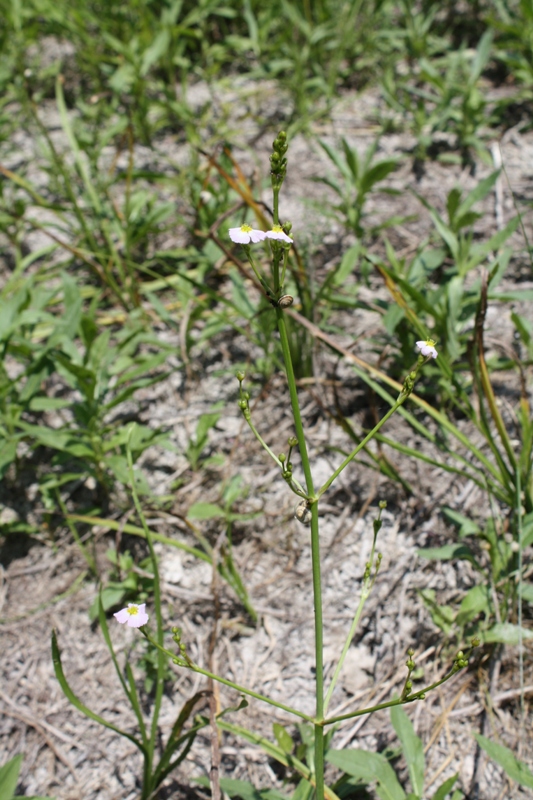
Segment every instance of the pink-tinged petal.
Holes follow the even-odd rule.
[[[436,359],[438,355],[437,351],[432,340],[422,341],[416,341],[416,347],[417,351],[421,353],[425,357],[431,357]]]
[[[241,230],[241,228],[233,228],[229,230],[229,235],[231,240],[236,243],[247,244],[250,240],[250,234],[247,232]]]
[[[266,234],[262,231],[253,229],[253,230],[249,232],[249,234],[250,238],[253,243],[257,243],[264,240],[266,238]]]
[[[127,608],[125,608],[113,614],[115,618],[116,618],[119,623],[123,624],[128,622],[131,617],[129,613],[128,612]]]
[[[284,241],[288,243],[292,243],[294,241],[282,231],[271,230],[266,233],[266,237],[273,239],[278,240]]]
[[[130,615],[127,623],[129,627],[138,628],[146,624],[149,620],[149,616],[145,613],[140,612],[135,615]]]

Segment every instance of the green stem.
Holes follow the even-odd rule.
[[[285,321],[283,309],[276,307],[276,315],[285,366],[297,440],[300,452],[302,467],[304,472],[309,500],[313,503],[318,499],[315,495],[306,442],[300,411],[296,384]]]
[[[88,566],[93,576],[98,576],[98,572],[94,558],[90,553],[82,541],[72,520],[68,518],[68,511],[64,502],[58,489],[56,489],[56,499],[74,539],[87,563]]]
[[[323,726],[371,713],[375,711],[409,703],[419,699],[424,699],[425,694],[446,682],[460,670],[454,666],[443,678],[420,690],[403,698],[399,698],[370,707],[346,714],[324,720]]]
[[[246,421],[257,440],[278,466],[279,466],[282,471],[285,467],[279,459],[263,439],[255,427],[250,417],[245,414]],[[307,496],[302,486],[296,479],[292,479],[292,483],[296,488],[295,493],[302,497],[306,498]]]
[[[284,287],[285,281],[286,271],[288,260],[288,249],[284,249],[283,260],[282,273],[280,283],[280,291],[282,291]]]
[[[397,401],[378,423],[346,458],[319,490],[317,494],[318,499],[329,488],[334,481],[346,467],[374,436],[375,434],[405,401],[407,395],[400,395]]]
[[[276,315],[286,372],[295,427],[311,510],[311,543],[315,637],[315,679],[316,701],[315,744],[315,762],[316,800],[324,800],[324,772],[323,735],[321,728],[324,712],[323,645],[323,627],[319,528],[318,511],[318,498],[316,497],[300,410],[296,384],[283,310],[276,306]]]
[[[525,720],[524,679],[524,656],[523,637],[522,618],[523,612],[522,608],[523,592],[523,536],[522,515],[521,482],[520,470],[517,466],[515,474],[516,486],[516,507],[518,534],[518,595],[517,599],[518,605],[519,671],[519,676],[521,723],[521,728],[523,728]]]
[[[267,703],[311,723],[315,721],[312,717],[294,708],[278,702],[268,697],[201,668],[193,663],[184,658],[176,657],[176,654],[171,652],[159,644],[148,634],[144,628],[140,628],[141,632],[150,643],[163,653],[172,658],[174,663],[180,666],[187,668],[196,673],[212,679],[222,684],[234,689],[240,693],[250,696],[256,699]]]
[[[279,225],[279,197],[280,187],[273,187],[273,225]]]
[[[314,752],[314,772],[315,782],[316,800],[321,800],[325,795],[324,770],[324,730],[323,725],[315,724],[314,729],[314,741],[315,745]]]
[[[132,457],[130,445],[130,440],[133,430],[133,425],[129,431],[126,448],[130,484],[135,507],[144,531],[150,554],[154,578],[154,605],[156,618],[158,650],[156,688],[150,733],[147,750],[147,756],[145,766],[145,770],[151,790],[152,769],[154,761],[154,755],[158,737],[157,736],[159,718],[164,688],[164,678],[166,662],[165,652],[163,648],[164,632],[162,613],[161,592],[157,558],[154,550],[152,538],[136,491]]]
[[[327,713],[327,709],[332,695],[341,671],[350,645],[353,639],[365,604],[370,593],[370,587],[363,588],[358,606],[341,654],[325,698],[324,705],[324,713]]]

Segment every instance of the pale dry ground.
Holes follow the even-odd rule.
[[[214,616],[214,590],[221,604],[216,662],[221,675],[313,714],[313,626],[309,532],[294,519],[295,500],[241,420],[233,364],[246,358],[247,341],[228,331],[194,354],[189,375],[178,357],[172,377],[141,393],[121,412],[140,409],[139,419],[151,425],[168,425],[178,452],[149,450],[142,461],[153,491],[163,494],[188,465],[182,453],[200,415],[221,401],[225,410],[211,437],[212,452],[226,455],[224,466],[200,473],[178,490],[171,514],[149,513],[152,529],[193,545],[196,541],[183,521],[189,507],[200,500],[217,502],[221,480],[240,474],[249,492],[236,506],[241,513],[260,512],[252,521],[235,524],[234,557],[261,621],[255,629],[232,593],[220,580],[214,588],[210,567],[174,548],[158,546],[164,585],[164,614],[169,626],[180,625],[192,659],[205,666]],[[83,580],[86,564],[65,530],[58,542],[11,549],[3,575],[0,760],[25,752],[21,788],[26,794],[49,794],[63,800],[135,800],[141,762],[132,744],[87,719],[69,705],[55,680],[50,653],[50,631],[57,628],[65,672],[78,696],[107,719],[131,730],[134,724],[99,629],[90,625],[87,610],[98,592],[94,583]],[[454,652],[441,646],[441,638],[416,592],[433,587],[442,603],[454,601],[475,579],[468,566],[425,562],[416,555],[417,547],[448,542],[453,534],[439,514],[442,504],[476,517],[486,514],[486,499],[478,489],[440,470],[405,461],[385,450],[416,491],[412,496],[358,463],[351,466],[328,493],[321,517],[323,564],[326,662],[330,674],[356,606],[378,500],[389,502],[379,540],[383,564],[330,708],[335,714],[382,701],[401,690],[406,649],[412,645],[427,682],[444,673]],[[483,660],[408,710],[427,749],[427,797],[445,777],[459,771],[461,787],[468,797],[478,756],[471,732],[481,730],[506,744],[533,766],[529,694],[522,728],[519,715],[517,649],[505,648],[490,674]],[[397,213],[418,215],[389,234],[396,250],[408,256],[431,229],[410,186],[442,210],[447,192],[457,182],[467,190],[491,170],[480,164],[475,178],[462,168],[429,162],[425,176],[417,183],[407,151],[414,144],[407,135],[395,134],[381,138],[382,152],[404,159],[386,185],[403,190],[401,197],[372,196],[367,209],[373,223]],[[348,447],[344,434],[318,406],[334,409],[332,378],[357,430],[368,421],[369,396],[349,365],[317,343],[315,355],[315,384],[300,387],[316,482],[324,481],[339,457],[332,447]],[[317,206],[324,200],[324,188],[307,180],[328,170],[324,155],[301,135],[291,143],[289,175],[281,211],[293,221],[295,236],[320,246],[312,266],[321,274],[349,242],[338,222],[323,217]],[[260,134],[281,101],[269,84],[258,89],[245,85],[219,92],[219,110],[236,145],[235,154],[248,175],[266,167],[273,130]],[[365,148],[373,139],[379,97],[371,93],[340,97],[331,122],[321,122],[316,131],[331,143],[340,135]],[[264,386],[252,385],[254,420],[276,453],[282,450],[292,430],[284,381],[279,375]],[[251,780],[255,785],[283,787],[281,770],[258,749],[224,734],[221,740],[221,775]],[[533,134],[506,133],[501,147],[510,185],[521,199],[533,199],[533,182],[527,166],[533,158]],[[395,741],[386,711],[341,724],[333,746],[379,749]],[[199,737],[170,786],[166,797],[206,796],[190,779],[208,774],[210,760],[208,733]],[[336,342],[373,361],[367,337],[377,322],[371,314],[338,314]],[[205,684],[177,667],[164,700],[161,727],[165,738],[183,702]],[[482,800],[533,796],[509,784],[500,769],[481,757],[478,773]],[[292,724],[286,715],[253,702],[227,719],[272,738],[272,721]],[[477,231],[489,234],[514,214],[510,187],[502,179],[498,204],[491,193]],[[511,340],[510,310],[533,316],[525,303],[489,308],[487,340],[493,347]],[[153,152],[139,147],[136,163],[185,163],[188,152],[168,135]],[[515,251],[507,286],[533,287],[520,233],[510,240]],[[34,519],[40,519],[35,481],[30,475],[21,498],[4,498],[4,519],[21,503]],[[122,657],[139,653],[139,636],[111,623],[111,634]],[[386,431],[412,447],[428,447],[398,416]],[[106,569],[105,550],[115,539],[98,528],[94,531],[101,570]],[[33,142],[21,133],[17,160],[34,158]],[[237,694],[221,686],[218,697],[221,707],[237,704]],[[212,542],[222,533],[219,522],[199,523]],[[62,135],[51,107],[46,110],[49,127],[60,144]],[[366,291],[371,296],[386,296],[377,278]],[[525,680],[532,685],[531,649],[526,652]],[[169,247],[183,243],[183,230],[160,244]],[[503,377],[500,384],[513,397],[514,377]],[[123,545],[142,553],[140,542],[123,537]],[[26,243],[32,249],[43,244],[36,233]],[[488,690],[495,710],[486,714]]]

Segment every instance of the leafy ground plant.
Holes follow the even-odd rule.
[[[324,780],[324,761],[330,738],[326,731],[339,722],[386,708],[393,708],[425,698],[427,693],[451,678],[467,665],[468,661],[463,651],[458,652],[449,671],[443,678],[418,690],[413,688],[412,674],[416,667],[413,649],[408,651],[407,674],[400,696],[369,707],[356,709],[340,715],[328,715],[328,708],[349,648],[380,567],[382,556],[377,550],[377,539],[381,524],[381,512],[386,504],[380,502],[378,515],[374,522],[372,547],[363,578],[361,596],[336,666],[326,689],[323,647],[324,626],[323,621],[319,519],[318,511],[320,498],[363,448],[410,396],[420,371],[427,362],[439,356],[432,340],[417,341],[418,359],[406,378],[396,401],[365,439],[342,461],[320,488],[315,488],[285,323],[285,314],[294,299],[285,293],[288,253],[293,241],[290,235],[290,226],[279,224],[279,194],[286,176],[288,144],[286,134],[282,131],[274,141],[270,160],[273,195],[273,228],[267,232],[252,228],[247,223],[229,230],[231,241],[241,244],[255,276],[271,306],[278,326],[290,397],[295,433],[288,441],[288,452],[276,455],[255,427],[250,408],[250,395],[244,386],[245,376],[241,371],[237,374],[240,390],[239,407],[251,431],[279,470],[280,476],[299,501],[296,516],[311,532],[315,650],[315,692],[316,712],[314,716],[227,679],[193,662],[189,655],[179,627],[172,628],[172,636],[177,649],[173,652],[165,647],[159,582],[156,559],[149,529],[145,522],[134,478],[131,452],[128,448],[131,490],[150,551],[154,577],[154,596],[157,632],[154,638],[147,626],[148,618],[144,604],[131,603],[115,615],[118,621],[138,629],[158,652],[154,707],[149,738],[141,714],[131,669],[126,665],[127,684],[118,668],[102,605],[99,614],[100,622],[125,692],[139,722],[140,739],[118,729],[91,712],[72,692],[63,673],[55,633],[52,642],[56,674],[67,697],[84,713],[131,739],[144,756],[143,798],[147,798],[184,756],[186,748],[172,761],[173,753],[179,744],[171,736],[159,765],[155,766],[154,741],[156,736],[166,662],[170,659],[178,666],[228,686],[243,695],[266,703],[310,724],[312,731],[313,752],[312,763],[306,765],[288,756],[283,757],[316,792],[317,800],[336,797],[334,789],[326,786]],[[400,737],[407,742],[407,758],[411,766],[414,734],[402,716],[396,719]],[[271,261],[269,269],[252,252],[252,246],[264,241],[270,245]],[[295,448],[299,450],[304,477],[303,484],[297,479],[292,459]],[[419,756],[411,774],[415,790],[421,789]],[[217,776],[211,772],[211,785],[214,794],[219,795],[220,788]],[[253,740],[254,734],[236,726],[243,737]],[[263,739],[254,737],[269,753],[273,749]],[[211,725],[223,724],[211,709]],[[186,740],[191,742],[198,729],[194,725]]]

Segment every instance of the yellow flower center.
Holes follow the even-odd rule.
[[[127,613],[133,616],[133,615],[137,615],[139,610],[138,607],[139,606],[129,606],[127,610]]]
[[[281,226],[279,225],[274,225],[272,229],[275,232],[283,232],[283,230]]]
[[[246,224],[245,224],[241,226],[241,231],[247,233],[253,230],[250,225]]]

